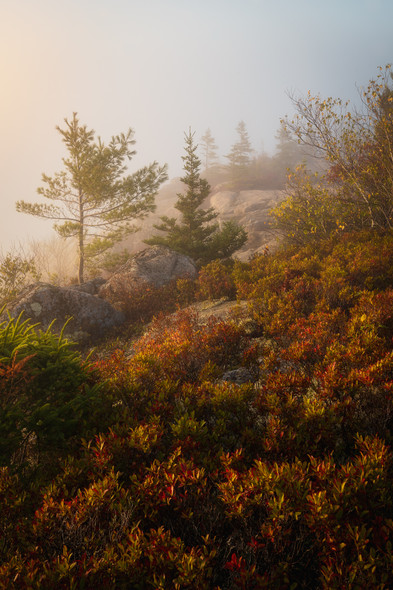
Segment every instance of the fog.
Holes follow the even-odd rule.
[[[61,169],[65,154],[60,136],[55,128],[76,111],[80,120],[105,140],[131,127],[135,130],[137,155],[131,163],[131,171],[156,159],[160,164],[169,163],[169,178],[181,174],[184,131],[191,127],[199,139],[209,127],[223,157],[236,139],[236,125],[244,120],[255,151],[273,153],[280,119],[293,109],[287,93],[317,93],[358,101],[358,87],[377,75],[377,68],[393,61],[393,3],[388,0],[240,0],[55,0],[1,0],[0,36],[1,106],[0,112],[1,246],[3,250],[24,240],[51,237],[51,223],[15,212],[15,202],[20,199],[34,202],[42,173],[50,174]]]

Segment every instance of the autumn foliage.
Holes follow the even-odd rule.
[[[316,246],[264,254],[232,268],[212,264],[203,271],[192,292],[215,295],[211,277],[217,277],[218,292],[228,286],[249,303],[248,320],[258,327],[259,335],[251,337],[239,318],[202,322],[195,311],[183,310],[169,316],[159,315],[133,346],[83,361],[67,341],[19,323],[5,322],[1,327],[1,421],[10,435],[2,439],[0,495],[2,509],[0,585],[4,588],[325,588],[387,588],[392,586],[393,496],[391,492],[393,383],[393,237],[369,232],[330,237]],[[220,379],[226,371],[246,367],[251,379],[242,385]]]
[[[274,225],[286,241],[301,244],[326,238],[330,234],[364,229],[391,230],[393,226],[392,176],[393,166],[392,150],[393,130],[393,95],[391,65],[379,69],[377,77],[364,88],[359,88],[360,108],[338,98],[308,95],[292,98],[296,116],[291,120],[287,118],[282,121],[287,132],[298,139],[303,148],[322,159],[322,173],[309,173],[302,164],[290,173],[287,186],[288,198],[273,210]]]
[[[4,321],[0,326],[0,589],[160,589],[167,590],[304,589],[364,589],[389,590],[393,585],[393,236],[389,227],[374,227],[318,232],[318,239],[265,252],[246,263],[212,262],[202,268],[197,281],[183,280],[163,289],[120,300],[131,323],[155,316],[139,336],[121,346],[102,346],[85,361],[64,338],[31,327],[22,319]],[[248,311],[206,320],[186,305],[196,300],[236,296]],[[240,372],[248,377],[240,384],[232,375]]]

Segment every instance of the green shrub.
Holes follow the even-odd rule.
[[[39,466],[67,448],[67,441],[86,432],[105,416],[105,402],[99,384],[94,385],[89,364],[82,361],[78,354],[74,351],[70,342],[48,330],[43,332],[20,318],[10,318],[0,324],[0,427],[2,434],[0,441],[0,464],[18,466],[24,465]]]

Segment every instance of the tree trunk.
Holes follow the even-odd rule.
[[[80,252],[79,257],[79,263],[78,278],[79,284],[83,284],[84,280],[84,257],[83,253]]]
[[[84,264],[85,260],[84,245],[84,220],[83,199],[83,195],[81,191],[79,191],[79,224],[80,222],[79,231],[79,264],[78,279],[80,285],[84,282]]]

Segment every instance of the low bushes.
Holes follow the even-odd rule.
[[[1,377],[4,417],[15,405],[21,416],[12,423],[22,437],[36,405],[50,400],[55,428],[50,429],[50,418],[35,426],[43,458],[48,451],[55,429],[61,442],[52,445],[52,462],[58,458],[50,477],[26,479],[24,468],[16,469],[15,459],[6,461],[6,438],[1,440],[4,466],[0,472],[0,499],[2,504],[0,585],[5,588],[160,588],[233,590],[237,588],[386,589],[392,587],[393,498],[392,489],[393,343],[391,266],[388,235],[369,238],[363,235],[327,240],[318,247],[268,254],[226,270],[239,298],[248,299],[259,338],[250,338],[235,322],[214,320],[204,324],[190,310],[156,318],[147,333],[135,343],[133,351],[123,350],[86,364],[61,340],[14,323],[1,327],[9,333],[3,344]],[[254,380],[242,385],[220,381],[225,370],[245,366]],[[210,278],[223,269],[211,266],[201,284],[210,285]],[[12,439],[12,456],[17,458],[19,439]],[[79,418],[68,425],[71,407]],[[194,282],[195,293],[203,289]]]

